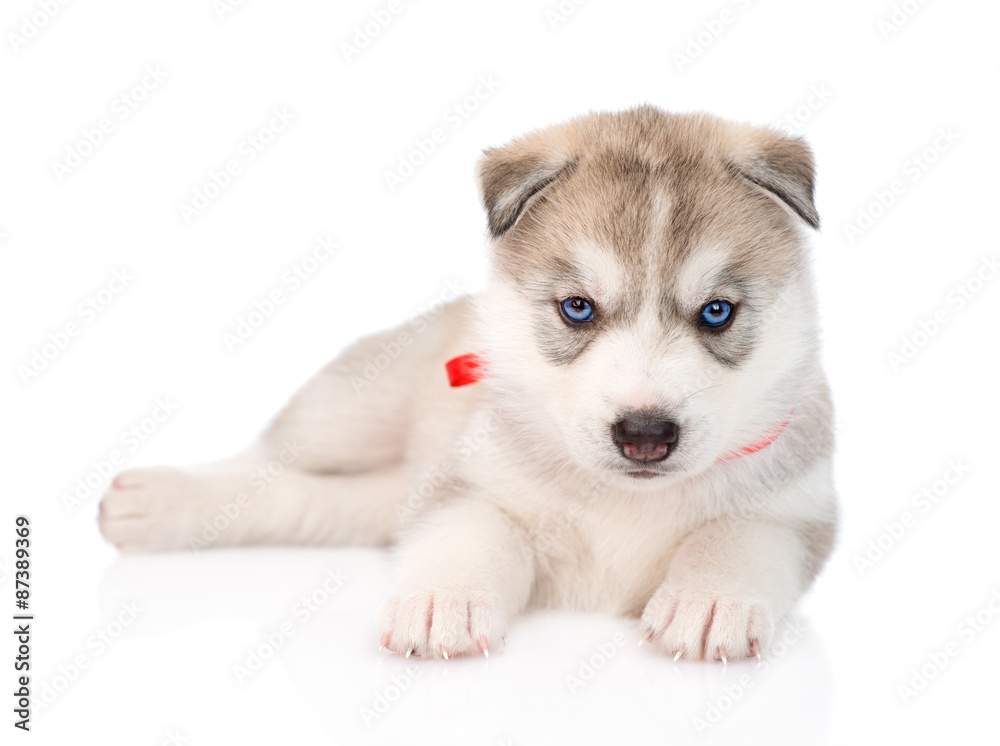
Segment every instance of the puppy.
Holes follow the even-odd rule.
[[[106,538],[125,550],[156,550],[249,544],[396,545],[399,578],[379,617],[381,646],[407,656],[443,657],[488,653],[500,643],[512,618],[528,606],[601,611],[640,616],[643,641],[673,657],[724,661],[759,655],[771,639],[776,622],[809,586],[831,551],[838,519],[831,471],[832,405],[818,357],[816,305],[807,249],[808,228],[818,228],[812,153],[802,141],[770,129],[645,107],[583,116],[484,151],[477,174],[492,240],[490,277],[485,293],[453,302],[438,316],[360,340],[305,384],[254,445],[233,459],[201,467],[136,469],[119,474],[103,498],[99,522]],[[397,356],[375,376],[365,367],[388,349]]]

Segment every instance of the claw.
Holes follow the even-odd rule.
[[[759,643],[756,640],[752,642],[750,647],[751,651],[756,657],[759,662],[763,659],[762,658],[759,647]]]
[[[450,658],[446,649],[442,647],[442,654],[444,659],[447,660]]]
[[[487,647],[484,647],[483,649],[483,653],[486,658],[488,659],[489,657],[489,651]]]
[[[678,661],[682,656],[684,652],[684,650],[683,645],[681,648],[677,650],[673,658],[674,662]]]
[[[385,646],[380,644],[380,645],[377,652],[382,653],[385,648]]]
[[[405,656],[404,657],[408,659],[413,651],[412,647],[411,649],[410,647],[405,654]]]

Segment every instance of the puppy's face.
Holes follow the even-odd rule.
[[[529,411],[523,419],[534,443],[637,488],[703,470],[721,456],[748,443],[788,415],[786,381],[815,351],[814,311],[803,249],[803,223],[816,227],[811,154],[803,143],[772,131],[731,124],[704,116],[675,116],[647,107],[618,114],[591,115],[526,137],[484,155],[479,174],[495,246],[492,279],[481,308],[495,383],[514,392]]]

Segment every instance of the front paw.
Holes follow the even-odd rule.
[[[685,588],[664,584],[645,607],[640,625],[644,632],[643,641],[647,641],[676,659],[727,661],[755,656],[760,657],[761,650],[771,641],[774,629],[774,618],[768,604],[752,597],[729,593],[714,593],[705,590]]]
[[[459,655],[485,655],[488,659],[490,649],[496,649],[506,633],[506,616],[499,611],[500,603],[486,594],[442,587],[433,590],[425,588],[409,588],[395,593],[385,604],[380,613],[380,648],[387,648],[408,658],[412,653],[420,656],[446,659]]]

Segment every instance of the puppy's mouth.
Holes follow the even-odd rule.
[[[621,472],[626,476],[636,479],[652,479],[658,477],[665,476],[668,472],[647,470],[637,470],[633,471],[627,471]]]

